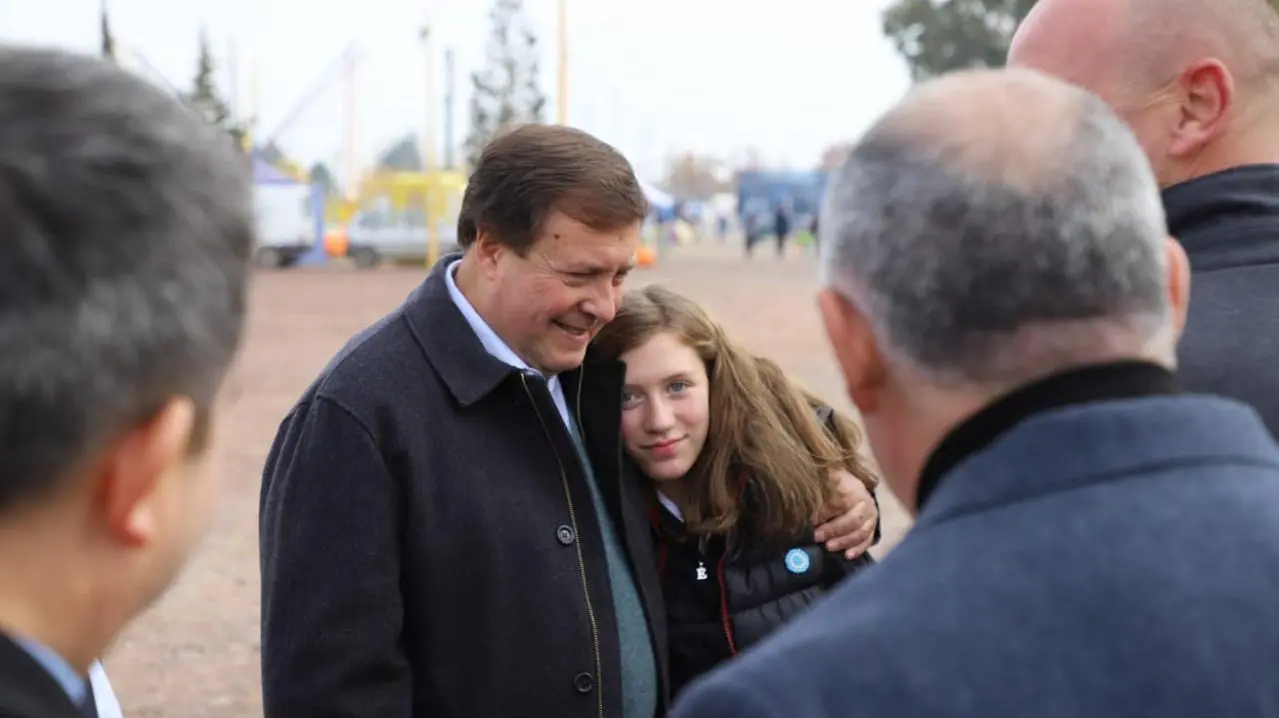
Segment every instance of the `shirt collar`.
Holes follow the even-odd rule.
[[[445,278],[449,295],[453,302],[476,335],[484,348],[490,355],[508,365],[523,371],[537,372],[516,354],[496,333],[479,314],[457,286],[455,276],[461,260],[459,259],[446,266]]]
[[[50,648],[36,641],[17,636],[9,636],[13,641],[22,648],[54,678],[77,706],[82,704],[85,698],[86,684],[86,679],[78,674],[64,658]]]
[[[660,491],[657,491],[657,497],[662,506],[674,517],[683,523],[684,519],[681,511],[677,504]]]

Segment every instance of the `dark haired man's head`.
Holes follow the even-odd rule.
[[[581,131],[561,126],[525,125],[497,137],[483,151],[467,185],[457,231],[465,256],[457,278],[460,287],[494,331],[530,366],[550,374],[572,369],[582,362],[588,344],[600,327],[614,317],[623,281],[632,265],[648,203],[631,165],[616,149]]]
[[[5,577],[0,599],[4,628],[41,640],[78,665],[86,665],[123,624],[167,587],[209,521],[213,475],[207,460],[215,401],[242,334],[254,223],[247,165],[225,134],[147,82],[98,59],[49,50],[0,47],[0,215],[5,219],[0,250],[0,441],[0,571]]]

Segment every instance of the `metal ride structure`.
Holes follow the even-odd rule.
[[[437,219],[447,213],[450,196],[455,200],[464,187],[464,182],[459,186],[451,163],[442,173],[438,162],[435,87],[435,62],[434,31],[437,25],[438,12],[436,0],[428,0],[425,22],[419,33],[423,48],[425,76],[424,89],[425,101],[422,146],[426,172],[417,180],[425,198],[426,215],[431,218],[426,227],[426,267],[432,267],[438,259],[440,250],[440,239]],[[557,46],[558,50],[556,123],[563,125],[568,123],[569,49],[568,38],[568,0],[557,0]],[[445,51],[446,80],[446,141],[451,160],[452,146],[453,59],[450,50]]]
[[[280,140],[334,84],[339,83],[343,86],[344,184],[343,196],[324,199],[317,215],[317,261],[347,257],[351,248],[350,223],[365,209],[384,199],[397,211],[422,205],[421,197],[432,184],[429,173],[389,171],[375,168],[367,172],[360,167],[357,150],[358,116],[357,81],[364,55],[358,44],[352,43],[333,59],[307,88],[262,142],[255,143],[258,150],[273,146],[277,149]],[[286,158],[278,162],[287,171],[305,174],[306,170]],[[456,182],[448,181],[449,189],[455,189]]]
[[[347,177],[353,179],[355,175],[355,123],[353,87],[356,69],[363,56],[357,44],[351,43],[335,56],[292,106],[289,111],[270,133],[266,133],[264,141],[253,143],[254,150],[278,145],[280,138],[337,82],[341,82],[346,88],[344,124],[346,125],[344,154],[347,162]],[[306,173],[305,169],[291,162],[286,162],[294,166],[285,169]],[[253,100],[254,112],[258,111],[256,96]]]

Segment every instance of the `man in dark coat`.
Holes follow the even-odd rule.
[[[265,466],[261,498],[263,704],[267,718],[546,718],[650,718],[664,710],[667,686],[664,615],[640,480],[624,474],[620,442],[623,365],[588,360],[588,342],[614,315],[648,207],[630,164],[617,151],[585,133],[565,127],[529,125],[498,137],[484,150],[467,186],[459,221],[460,256],[445,256],[401,307],[353,339],[333,360],[283,421]],[[831,530],[860,543],[874,532],[874,505],[868,495]]]
[[[0,252],[0,621],[0,716],[7,718],[79,718],[96,714],[95,688],[106,688],[97,659],[131,620],[163,593],[212,519],[216,476],[210,460],[216,396],[242,335],[254,224],[248,169],[226,135],[152,84],[94,56],[0,46],[0,214],[4,223]],[[116,708],[113,696],[102,694],[104,715]]]
[[[1220,394],[1254,404],[1274,435],[1279,435],[1279,238],[1279,15],[1268,0],[1042,0],[1019,28],[1008,59],[1010,65],[1032,67],[1080,85],[1106,100],[1133,128],[1153,166],[1161,188],[1170,233],[1182,243],[1190,259],[1194,280],[1194,298],[1179,351],[1180,377],[1187,390]]]
[[[822,315],[852,399],[858,405],[887,484],[919,518],[909,534],[890,554],[739,661],[691,688],[672,713],[677,718],[914,718],[1273,717],[1279,704],[1279,611],[1279,448],[1254,409],[1234,399],[1177,393],[1174,350],[1190,296],[1188,259],[1166,233],[1155,179],[1129,129],[1094,95],[1026,69],[954,73],[921,85],[868,132],[833,179],[827,200]]]

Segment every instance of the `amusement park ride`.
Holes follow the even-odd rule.
[[[352,223],[364,211],[376,206],[378,211],[394,216],[415,214],[441,218],[457,205],[465,185],[465,175],[456,171],[429,168],[422,172],[403,171],[375,168],[362,172],[358,164],[357,140],[356,85],[361,52],[353,43],[335,57],[264,140],[255,142],[251,132],[246,134],[250,150],[259,153],[266,147],[278,147],[279,140],[339,78],[344,90],[345,175],[348,179],[345,195],[325,199],[324,209],[323,252],[330,257],[345,257],[360,249],[353,241]],[[302,181],[309,181],[305,167],[286,159],[277,159],[273,164]],[[438,247],[424,247],[428,259],[438,252]],[[419,245],[426,245],[428,237],[419,235]],[[420,233],[428,234],[427,227],[421,226]],[[258,105],[254,96],[254,111]],[[250,114],[249,125],[255,119]]]
[[[420,258],[432,265],[442,249],[440,226],[454,225],[467,178],[464,169],[452,166],[452,151],[446,152],[445,168],[440,168],[436,158],[435,110],[433,98],[426,108],[422,142],[425,171],[416,172],[375,167],[362,170],[358,163],[356,82],[363,54],[354,42],[333,58],[270,132],[258,134],[260,116],[258,63],[250,62],[250,107],[243,113],[234,76],[231,87],[233,120],[243,127],[245,150],[258,159],[263,159],[301,185],[311,184],[307,167],[279,154],[279,141],[334,84],[341,82],[344,96],[344,152],[346,185],[344,195],[324,198],[322,208],[316,203],[316,239],[312,260],[350,256],[358,258],[361,218],[375,212],[397,217],[415,216],[437,218],[403,229],[411,233]],[[568,111],[568,0],[557,0],[558,62],[556,122],[566,124]],[[434,98],[434,43],[429,20],[420,33],[426,68],[425,97]],[[129,57],[127,62],[178,95],[178,90],[135,49],[116,43]],[[452,145],[452,107],[454,98],[452,52],[445,50],[446,80],[445,147]],[[655,247],[643,246],[637,258],[642,267],[656,262]],[[228,59],[229,70],[236,75],[234,45]]]

